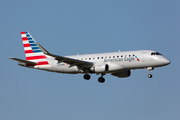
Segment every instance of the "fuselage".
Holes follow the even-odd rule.
[[[154,68],[164,66],[170,64],[170,61],[161,54],[155,51],[151,50],[142,50],[134,51],[116,52],[104,53],[90,54],[80,55],[64,56],[56,55],[49,52],[38,43],[36,42],[29,32],[25,31],[24,30],[21,34],[23,44],[25,53],[26,60],[21,59],[12,57],[9,58],[13,60],[20,62],[18,64],[25,67],[43,70],[52,72],[65,73],[72,74],[76,74],[80,73],[84,74],[84,79],[88,80],[92,77],[88,74],[101,74],[101,77],[97,78],[100,83],[104,83],[106,79],[102,77],[108,73],[119,78],[129,77],[131,74],[131,69],[142,69],[146,68],[149,73],[147,77],[152,78],[151,72]]]
[[[106,79],[102,77],[108,73],[119,78],[129,77],[131,74],[131,69],[142,69],[146,68],[149,73],[147,77],[152,78],[151,70],[155,69],[153,68],[164,66],[170,64],[170,61],[161,54],[155,51],[151,50],[142,50],[134,51],[116,52],[104,53],[90,54],[80,55],[64,56],[56,55],[49,52],[38,43],[36,42],[29,32],[25,31],[24,30],[21,34],[23,44],[26,58],[26,60],[21,59],[12,57],[9,58],[16,61],[19,61],[19,65],[22,66],[26,67],[31,68],[53,72],[61,73],[76,74],[80,73],[85,74],[84,77],[85,80],[88,80],[92,77],[88,74],[101,74],[101,77],[97,78],[100,83],[104,83]]]
[[[133,69],[143,69],[149,67],[154,67],[152,68],[164,66],[170,64],[170,61],[158,52],[150,50],[140,50],[138,51],[134,51],[116,52],[105,53],[91,54],[80,55],[66,56],[66,57],[84,61],[93,62],[95,66],[96,65],[101,65],[106,64],[109,66],[109,70],[106,73],[120,72],[121,71]],[[72,74],[83,73],[87,73],[87,71],[82,71],[76,66],[70,66],[70,65],[63,62],[59,62],[59,61],[52,59],[54,58],[49,58],[48,61],[49,62],[51,67],[49,69],[50,71],[62,73],[68,73]],[[89,71],[88,73],[94,73]]]

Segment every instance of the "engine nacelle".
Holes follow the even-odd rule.
[[[122,78],[129,77],[131,75],[131,71],[130,70],[126,70],[121,72],[116,73],[112,73],[113,76],[118,76],[116,77]]]
[[[109,71],[109,67],[108,64],[102,64],[100,65],[96,65],[91,68],[89,69],[94,72],[101,73]]]

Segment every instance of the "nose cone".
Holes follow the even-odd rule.
[[[164,65],[169,65],[171,63],[170,60],[166,59],[168,58],[163,58],[162,61]]]

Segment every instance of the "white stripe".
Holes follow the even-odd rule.
[[[26,57],[35,56],[44,55],[42,52],[40,53],[32,53],[26,54]]]
[[[21,34],[22,37],[26,37],[26,34]]]
[[[24,50],[32,50],[32,48],[30,47],[24,47]]]
[[[25,44],[29,43],[28,40],[27,41],[23,41],[23,44]]]
[[[47,59],[38,59],[34,60],[29,60],[27,61],[38,62],[47,61]]]

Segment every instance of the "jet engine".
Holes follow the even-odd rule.
[[[111,75],[116,76],[120,78],[130,77],[129,76],[131,75],[131,71],[130,70],[126,70],[121,72],[116,73],[112,73]]]
[[[90,70],[94,72],[101,73],[109,71],[109,67],[108,64],[102,64],[100,65],[96,65],[90,68]]]

